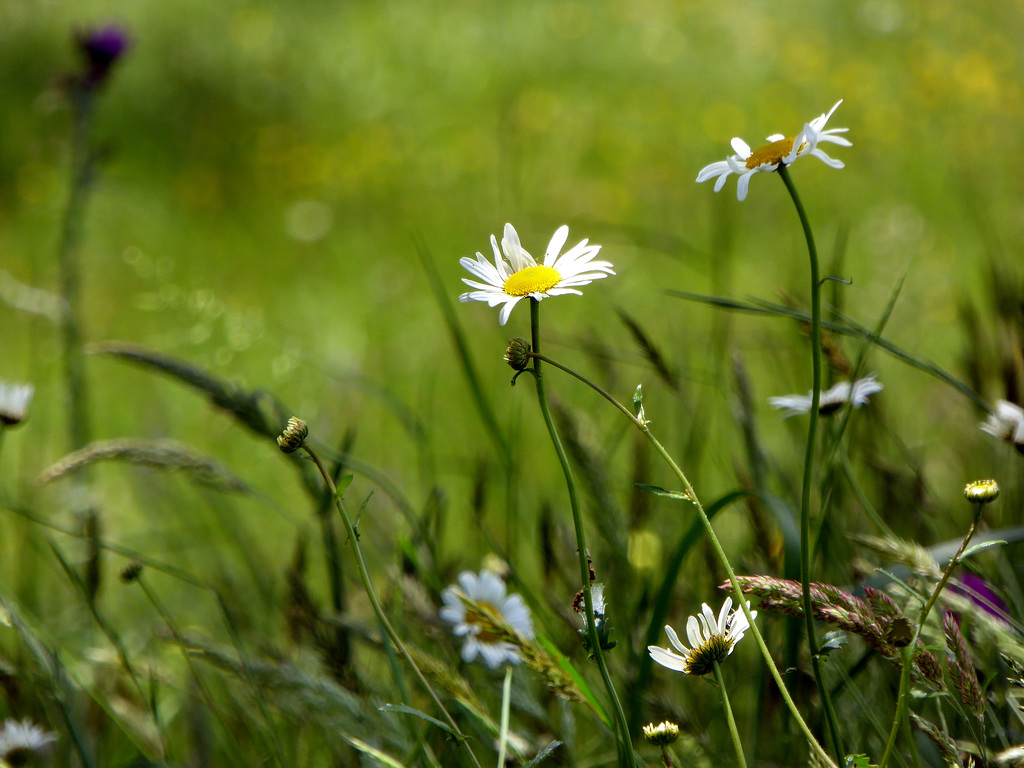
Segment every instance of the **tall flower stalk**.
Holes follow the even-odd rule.
[[[356,562],[360,579],[382,631],[412,668],[417,677],[445,718],[458,740],[459,745],[464,747],[473,765],[480,768],[480,764],[455,721],[440,700],[385,614],[373,587],[366,562],[359,544],[359,536],[343,502],[333,478],[314,449],[306,442],[308,428],[305,422],[292,416],[277,442],[282,452],[287,453],[303,450],[313,462],[330,491],[345,528]]]
[[[601,676],[612,704],[615,716],[620,763],[629,766],[635,766],[635,758],[625,714],[608,671],[596,625],[590,579],[590,568],[587,556],[586,540],[581,510],[574,478],[568,458],[554,423],[546,397],[541,369],[541,359],[534,356],[532,370],[539,404],[544,421],[564,475],[568,492],[576,539],[585,612],[586,630],[590,649],[598,665]],[[530,302],[531,314],[531,334],[533,351],[540,349],[539,301],[531,296]]]
[[[794,203],[807,241],[810,263],[811,295],[811,323],[812,387],[801,496],[801,560],[800,565],[806,631],[812,667],[837,760],[842,762],[844,753],[833,706],[821,673],[818,647],[811,610],[811,572],[810,511],[818,414],[821,403],[821,321],[819,264],[812,231],[804,209],[789,174],[788,167],[804,156],[814,156],[831,168],[842,169],[844,163],[827,155],[818,145],[826,143],[847,147],[852,145],[843,135],[847,128],[824,128],[840,104],[841,100],[827,112],[806,123],[800,132],[790,138],[778,133],[768,136],[765,144],[753,150],[742,138],[734,138],[731,144],[735,154],[705,167],[698,174],[697,183],[716,178],[715,191],[720,191],[730,175],[737,175],[737,199],[745,200],[751,178],[758,173],[778,172]]]
[[[57,253],[61,287],[62,309],[60,321],[63,357],[69,406],[69,436],[72,449],[82,448],[89,441],[91,434],[81,328],[81,266],[79,258],[79,244],[88,196],[95,178],[100,153],[92,146],[90,134],[96,100],[108,78],[112,67],[128,48],[127,36],[115,26],[76,34],[76,43],[84,60],[84,70],[67,77],[66,83],[73,114],[69,197],[63,219]]]
[[[974,514],[968,530],[957,551],[951,559],[943,572],[941,577],[921,610],[913,637],[907,648],[903,661],[896,712],[879,768],[886,768],[893,751],[898,731],[906,722],[909,709],[909,684],[911,667],[909,649],[915,648],[924,624],[955,569],[959,564],[977,530],[985,505],[996,499],[1000,493],[998,484],[993,480],[982,480],[969,483],[965,488],[964,492],[966,499],[975,506]],[[984,744],[979,739],[979,747],[984,750]]]
[[[804,719],[790,693],[760,631],[754,621],[755,613],[750,610],[738,579],[725,551],[697,494],[687,477],[664,446],[652,432],[646,419],[633,413],[608,392],[585,376],[536,352],[527,352],[520,350],[520,357],[532,359],[535,369],[540,362],[548,363],[579,380],[594,390],[626,416],[644,435],[658,454],[666,463],[683,487],[686,495],[694,505],[719,563],[726,572],[733,596],[748,622],[750,631],[787,707],[812,750],[822,763],[833,768],[842,763],[841,759],[836,763],[822,747]]]
[[[818,257],[812,230],[804,208],[785,164],[780,164],[777,170],[795,206],[805,237],[808,249],[810,272],[812,389],[801,492],[800,517],[800,570],[803,596],[805,628],[811,665],[837,759],[841,761],[844,754],[834,707],[820,667],[820,650],[815,631],[811,597],[811,549],[810,536],[811,498],[814,469],[814,461],[822,382],[821,343],[821,284]]]

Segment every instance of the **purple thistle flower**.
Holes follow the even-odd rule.
[[[949,586],[950,591],[967,598],[983,612],[1007,624],[1007,609],[1005,603],[984,579],[971,572],[967,571],[958,579],[951,582]]]
[[[101,85],[107,77],[111,68],[130,46],[130,42],[125,32],[119,27],[111,25],[102,28],[75,32],[75,42],[87,61],[87,70],[82,78],[85,83],[95,86]]]

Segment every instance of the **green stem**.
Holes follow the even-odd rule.
[[[897,705],[892,727],[889,734],[879,768],[885,768],[891,755],[908,703],[908,693],[911,667],[913,658],[913,651],[916,640],[916,636],[914,642],[905,647],[902,652],[902,665]]]
[[[91,430],[82,342],[81,319],[79,241],[86,203],[95,171],[96,159],[89,146],[89,134],[96,90],[87,86],[74,86],[72,95],[73,123],[70,192],[63,220],[57,253],[62,303],[60,323],[62,350],[69,406],[69,436],[72,450],[76,450],[87,444],[91,437]]]
[[[615,711],[621,763],[635,768],[635,759],[626,718],[607,668],[596,627],[591,593],[590,566],[588,560],[583,520],[576,488],[568,458],[555,426],[546,397],[541,370],[541,359],[535,356],[533,372],[540,409],[566,481],[577,542],[581,584],[584,601],[586,626],[592,654],[598,665],[602,678]],[[538,352],[540,345],[539,301],[531,297],[531,329],[533,350]]]
[[[719,688],[730,734],[732,739],[737,756],[738,764],[741,768],[746,768],[746,762],[736,723],[733,714],[719,663],[715,660],[714,665],[714,675]]]
[[[444,706],[406,648],[403,642],[387,618],[374,591],[366,563],[359,545],[358,535],[353,525],[342,500],[339,496],[333,479],[318,455],[307,443],[303,442],[302,447],[313,461],[330,489],[343,522],[348,536],[348,541],[352,546],[362,584],[371,604],[376,617],[382,629],[392,643],[406,659],[458,738],[458,743],[466,748],[474,766],[481,768],[480,764],[455,721]]]
[[[919,614],[917,627],[911,641],[906,648],[901,673],[899,695],[895,716],[879,768],[885,768],[893,749],[898,731],[906,716],[909,700],[908,694],[910,671],[914,651],[925,622],[927,618],[973,537],[977,529],[985,502],[977,503],[975,514],[968,531],[958,550],[947,566],[942,576]]]
[[[838,761],[842,762],[844,753],[832,702],[820,668],[819,649],[815,630],[810,586],[811,580],[810,508],[814,458],[822,379],[821,350],[821,310],[819,265],[813,234],[805,211],[785,165],[780,163],[778,170],[796,208],[806,240],[809,254],[811,287],[811,330],[812,396],[806,445],[800,507],[801,573],[804,618],[812,669],[824,710],[834,749]]]
[[[499,736],[499,751],[497,764],[498,768],[504,768],[506,764],[505,760],[506,756],[509,720],[512,668],[512,664],[507,664],[503,686],[501,716]]]
[[[532,356],[535,366],[541,361],[546,362],[576,378],[594,390],[624,414],[645,436],[676,476],[694,504],[719,563],[726,572],[736,602],[747,618],[751,633],[755,639],[761,654],[789,710],[812,749],[828,767],[837,765],[823,748],[809,728],[791,696],[749,609],[748,601],[741,588],[734,571],[706,512],[689,480],[665,448],[650,430],[647,423],[639,419],[608,392],[581,374],[548,358],[534,352]]]

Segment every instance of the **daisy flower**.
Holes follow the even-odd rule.
[[[653,660],[665,667],[689,675],[704,675],[713,671],[715,662],[720,662],[730,655],[749,627],[749,622],[742,610],[731,611],[732,599],[727,597],[716,620],[708,604],[703,604],[701,614],[689,617],[687,624],[687,634],[691,649],[682,644],[672,627],[666,625],[665,629],[670,643],[679,653],[669,649],[656,646],[647,646]],[[756,618],[757,612],[751,610],[751,617]]]
[[[656,725],[653,723],[643,726],[643,731],[644,737],[648,742],[660,746],[666,746],[675,742],[679,736],[680,730],[678,725],[669,721],[665,721]]]
[[[840,382],[828,390],[821,393],[818,411],[820,415],[827,415],[836,411],[847,402],[851,402],[854,408],[858,408],[868,402],[868,397],[882,390],[884,386],[876,380],[875,373],[854,382]],[[809,392],[807,396],[791,395],[769,398],[768,403],[777,409],[785,411],[783,418],[810,412],[813,397]]]
[[[823,130],[830,117],[842,102],[841,99],[826,113],[805,124],[803,130],[794,136],[786,137],[779,133],[768,136],[764,145],[754,150],[739,137],[732,138],[731,145],[736,154],[704,167],[699,173],[696,182],[701,183],[717,177],[714,189],[716,193],[722,189],[729,175],[738,174],[737,195],[739,201],[743,201],[746,197],[751,176],[755,173],[776,171],[781,165],[789,165],[799,158],[808,155],[814,156],[832,168],[840,169],[845,166],[841,161],[831,158],[818,147],[819,143],[832,143],[846,147],[853,145],[845,138],[836,134],[847,132],[847,127]]]
[[[1004,400],[997,400],[995,413],[990,413],[987,420],[979,424],[981,429],[999,439],[1013,443],[1019,452],[1024,453],[1024,410],[1019,406]]]
[[[26,718],[20,722],[12,719],[6,720],[0,731],[0,759],[12,765],[18,765],[23,764],[31,752],[36,752],[56,741],[56,734],[45,731],[40,727],[32,723],[30,719]]]
[[[438,613],[441,619],[452,624],[454,635],[465,638],[461,656],[465,662],[472,662],[479,654],[490,669],[496,669],[504,662],[518,664],[521,659],[518,649],[524,642],[535,638],[530,611],[518,594],[507,595],[506,586],[502,579],[490,571],[483,570],[476,574],[466,570],[457,577],[458,584],[442,590],[441,597],[444,605]]]
[[[34,386],[30,384],[8,384],[0,381],[0,428],[17,425],[25,419],[29,405],[34,393]]]
[[[593,260],[602,246],[588,244],[588,240],[583,240],[564,254],[559,255],[568,237],[568,227],[564,225],[558,228],[551,239],[541,265],[521,245],[518,235],[511,224],[505,224],[500,252],[495,236],[491,235],[491,244],[494,255],[493,264],[478,252],[475,260],[464,256],[459,263],[482,282],[463,278],[463,282],[475,289],[459,296],[461,302],[477,301],[486,302],[492,307],[503,304],[499,314],[499,323],[504,326],[512,309],[520,300],[528,297],[540,300],[550,296],[581,293],[577,288],[614,273],[610,262]]]

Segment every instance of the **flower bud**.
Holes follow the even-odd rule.
[[[652,723],[643,727],[644,738],[650,743],[660,746],[666,746],[674,742],[678,739],[680,731],[678,725],[665,721],[657,725]]]
[[[524,339],[516,337],[508,342],[508,346],[504,355],[504,359],[512,369],[520,372],[526,369],[530,362],[531,345]]]
[[[993,479],[975,481],[967,484],[964,490],[965,499],[973,503],[984,503],[993,501],[998,497],[1000,490],[997,482]]]
[[[123,568],[120,574],[120,579],[125,583],[131,583],[138,579],[143,569],[143,563],[137,559],[133,559]]]
[[[282,452],[287,453],[291,453],[299,449],[303,444],[308,435],[308,426],[304,421],[296,417],[290,417],[286,426],[283,432],[277,439],[278,444]]]

